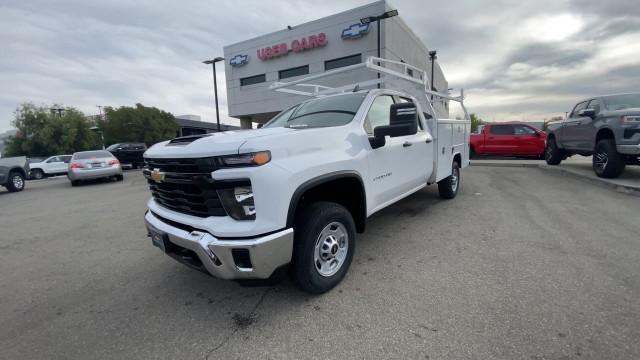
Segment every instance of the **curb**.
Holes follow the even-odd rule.
[[[546,164],[511,163],[487,162],[479,163],[470,162],[470,166],[495,167],[508,167],[531,168],[538,168],[561,173],[566,174],[591,183],[604,185],[613,189],[619,192],[630,194],[636,196],[640,196],[640,186],[627,185],[614,183],[606,179],[595,177],[586,176],[568,169],[557,166],[550,166]]]

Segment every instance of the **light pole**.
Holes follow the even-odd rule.
[[[104,139],[103,132],[104,131],[99,128],[100,127],[94,126],[89,129],[100,134],[101,138],[102,149],[105,150]]]
[[[205,64],[211,64],[213,69],[214,90],[215,102],[216,113],[217,127],[219,133],[221,129],[219,114],[217,87],[216,66],[215,64],[220,61],[224,61],[224,57],[217,57],[211,60],[206,60],[202,62]]]
[[[362,24],[369,24],[375,21],[377,25],[377,57],[380,58],[381,56],[381,37],[380,20],[396,16],[398,15],[398,10],[390,10],[378,16],[370,16],[360,19]],[[377,76],[378,80],[380,78],[380,74],[378,71]],[[378,83],[376,88],[380,88],[380,83]]]
[[[431,77],[430,81],[431,89],[432,91],[436,91],[434,84],[434,69],[435,61],[437,58],[437,50],[433,50],[428,52],[431,63]],[[433,95],[431,95],[431,100],[433,100]]]
[[[53,114],[57,113],[58,115],[58,117],[62,117],[62,115],[65,110],[64,108],[51,108],[50,110]]]

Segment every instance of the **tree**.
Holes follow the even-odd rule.
[[[12,123],[17,130],[16,135],[8,139],[5,152],[7,156],[48,156],[58,154],[70,154],[74,152],[98,148],[99,141],[96,135],[89,129],[91,124],[86,119],[83,113],[71,107],[66,107],[62,113],[53,113],[50,108],[61,108],[60,105],[38,107],[31,103],[24,103],[16,109]]]
[[[174,116],[170,113],[166,112],[154,107],[146,107],[139,103],[132,107],[124,107],[115,108],[109,107],[105,108],[105,117],[104,121],[98,121],[98,126],[104,130],[105,145],[123,142],[142,142],[150,145],[175,137],[177,127]]]
[[[477,132],[479,126],[483,124],[484,122],[483,120],[474,113],[472,113],[471,115],[470,113],[471,125],[471,132],[473,133]]]

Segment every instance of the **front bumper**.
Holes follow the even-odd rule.
[[[188,231],[172,226],[148,211],[145,215],[146,227],[150,233],[162,233],[168,245],[165,249],[167,255],[188,266],[198,270],[206,272],[217,278],[233,280],[242,279],[268,279],[278,267],[288,264],[291,260],[293,247],[293,229],[289,228],[278,232],[248,239],[221,240],[206,232],[197,230]],[[248,252],[249,262],[245,259]]]
[[[621,154],[632,155],[640,155],[640,144],[636,144],[638,145],[617,145],[617,152]]]

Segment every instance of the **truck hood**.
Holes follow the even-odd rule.
[[[167,141],[156,144],[151,147],[144,153],[144,157],[151,158],[209,157],[222,155],[237,154],[241,146],[246,142],[251,139],[267,137],[272,137],[295,131],[294,129],[280,127],[278,128],[272,128],[248,130],[231,131],[209,134],[189,142],[175,142]]]

